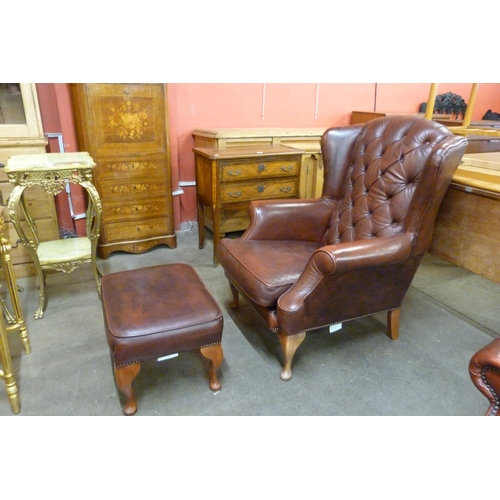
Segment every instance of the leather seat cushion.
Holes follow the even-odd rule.
[[[260,306],[267,307],[274,307],[279,297],[289,289],[297,280],[305,268],[315,250],[321,247],[321,243],[312,241],[287,241],[230,239],[226,238],[220,241],[219,252],[219,259],[227,275],[240,289],[244,293]]]
[[[223,317],[219,307],[194,269],[187,264],[168,264],[118,272],[103,276],[102,281],[102,302],[107,340],[113,357],[117,366],[129,363],[153,359],[173,353],[190,350],[221,341],[223,325]]]

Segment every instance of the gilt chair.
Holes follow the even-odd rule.
[[[489,406],[484,416],[500,416],[500,338],[496,338],[473,355],[470,361],[469,368],[469,373],[472,381],[476,387],[488,400]]]
[[[440,204],[467,145],[467,139],[452,134],[447,127],[421,117],[394,116],[372,120],[368,123],[327,129],[321,139],[324,167],[324,184],[322,196],[316,199],[268,200],[252,202],[249,207],[250,225],[240,238],[221,240],[219,258],[233,293],[232,309],[238,307],[239,294],[245,297],[262,317],[269,328],[278,333],[284,360],[280,378],[287,381],[292,375],[292,361],[296,350],[304,340],[308,331],[387,311],[388,336],[395,341],[399,336],[399,318],[402,302],[420,263],[431,242],[433,226]]]

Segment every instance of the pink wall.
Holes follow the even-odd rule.
[[[322,84],[308,83],[265,84],[250,84],[187,84],[168,84],[172,151],[177,153],[177,157],[172,153],[172,166],[181,181],[194,181],[194,161],[192,150],[194,144],[192,133],[196,128],[281,127],[329,127],[349,124],[352,110],[368,111],[407,112],[417,112],[421,103],[427,101],[430,87],[430,83],[414,84],[368,83],[356,84],[326,83]],[[500,112],[500,84],[480,84],[473,119],[480,119],[489,108]],[[184,187],[185,194],[177,198],[176,224],[196,219],[195,188]],[[453,92],[461,95],[468,103],[471,84],[459,84],[439,83],[438,93]]]
[[[193,131],[198,128],[219,128],[328,127],[348,124],[352,110],[399,112],[417,112],[421,103],[427,101],[430,83],[358,83],[354,84],[344,83],[274,83],[268,84],[256,83],[173,83],[167,85],[173,189],[177,189],[179,181],[194,181]],[[500,113],[500,83],[480,84],[473,119],[480,119],[489,108]],[[196,220],[195,187],[183,187],[184,195],[174,196],[174,214],[176,227],[189,220]],[[42,84],[55,86],[61,124],[67,127],[72,120],[71,110],[68,106],[68,92],[66,84]],[[453,92],[460,95],[468,102],[471,84],[453,83],[439,83],[438,93]]]

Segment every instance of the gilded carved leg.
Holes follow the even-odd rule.
[[[200,353],[206,358],[210,360],[209,375],[209,386],[211,390],[216,391],[221,390],[221,385],[217,377],[217,372],[221,365],[223,360],[223,352],[221,344],[214,344],[200,348]]]
[[[79,184],[87,191],[89,201],[86,214],[86,234],[91,243],[91,264],[98,294],[101,298],[101,281],[102,275],[99,270],[97,264],[97,245],[101,230],[102,210],[102,206],[98,192],[92,182],[83,181]]]
[[[7,306],[3,297],[0,297],[1,305],[2,310],[7,323],[15,323],[16,321],[15,317],[12,314]]]
[[[14,272],[15,271],[11,270],[12,273],[9,278],[9,288],[11,297],[11,301],[14,311],[14,323],[15,327],[19,329],[19,333],[23,347],[24,352],[27,354],[31,354],[31,349],[30,338],[29,340],[27,329],[22,310],[16,282],[11,278],[14,276]]]
[[[34,315],[35,319],[39,319],[43,318],[47,305],[47,298],[45,292],[45,274],[37,258],[35,262],[35,266],[37,273],[39,284],[39,306]]]
[[[387,316],[387,334],[391,340],[397,340],[399,337],[399,325],[400,309],[396,309],[394,310],[388,311]]]
[[[102,275],[98,268],[96,263],[95,254],[93,256],[91,265],[92,265],[93,274],[96,285],[97,291],[99,298],[101,297],[101,281]]]
[[[232,299],[233,299],[230,305],[230,308],[233,309],[237,309],[239,305],[239,295],[237,290],[231,282],[230,285],[230,289],[232,293]]]
[[[306,336],[305,332],[298,333],[293,335],[287,335],[281,331],[278,334],[282,350],[284,357],[284,364],[283,369],[280,375],[280,378],[285,381],[289,380],[292,376],[291,364],[295,353],[297,349],[304,340]]]
[[[6,330],[14,329],[18,329],[23,346],[24,351],[27,355],[31,353],[31,347],[24,318],[22,311],[18,288],[12,263],[10,252],[11,247],[6,238],[0,237],[0,258],[2,267],[4,271],[4,277],[7,283],[9,293],[14,314],[11,314],[2,297],[2,308],[6,319],[10,326]],[[0,232],[3,233],[3,228]]]
[[[17,387],[17,383],[13,373],[13,371],[11,359],[6,330],[2,319],[0,317],[0,361],[3,368],[0,372],[0,378],[3,378],[6,386],[6,390],[13,413],[18,414],[20,411],[20,406]]]
[[[25,354],[31,354],[31,347],[30,340],[28,336],[27,329],[25,325],[23,319],[23,322],[19,329],[19,333]]]
[[[132,386],[133,381],[139,372],[141,367],[141,363],[135,363],[133,364],[127,365],[120,367],[114,367],[116,384],[118,388],[126,398],[126,402],[123,408],[124,415],[130,416],[135,414],[137,410],[137,404]]]

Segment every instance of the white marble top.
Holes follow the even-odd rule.
[[[79,237],[77,238],[71,238],[41,242],[37,249],[37,254],[41,265],[47,265],[56,263],[69,262],[77,260],[91,259],[91,243],[89,238],[85,237]]]
[[[91,168],[95,166],[94,161],[87,152],[74,152],[72,153],[48,153],[20,155],[14,155],[9,158],[4,169],[6,172],[10,172],[32,170],[64,170],[70,168]]]

